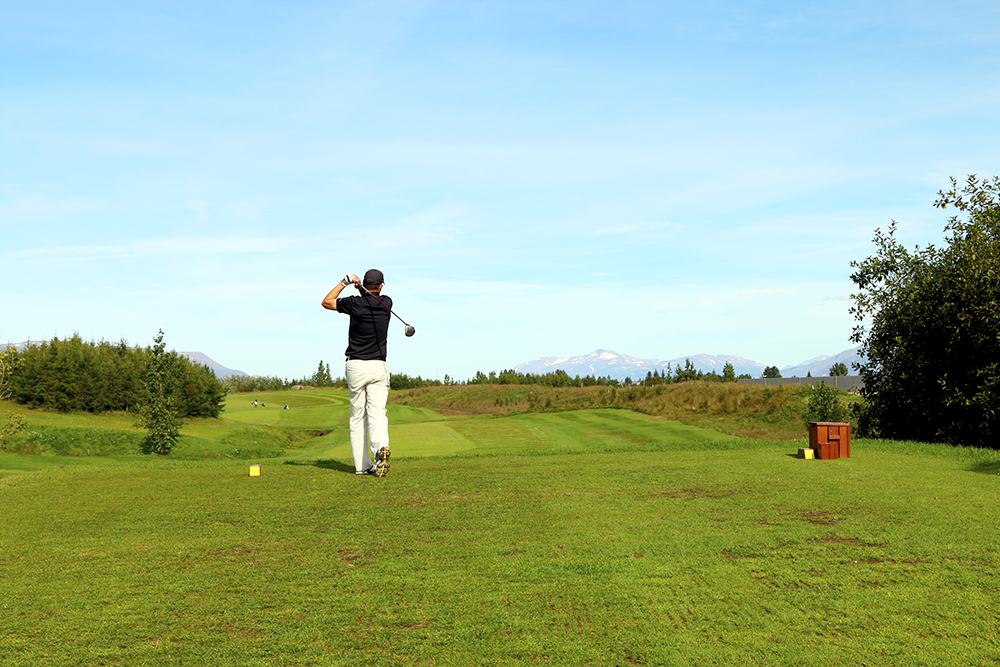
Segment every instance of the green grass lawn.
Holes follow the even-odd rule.
[[[737,439],[721,433],[620,409],[584,410],[565,412],[516,415],[500,419],[483,415],[445,417],[427,408],[390,403],[388,407],[394,458],[467,454],[488,455],[497,453],[626,449],[640,443],[729,442]],[[347,422],[349,408],[346,390],[323,390],[230,395],[222,419],[195,419],[185,421],[180,440],[170,459],[235,459],[253,461],[286,458],[298,461],[336,459],[346,464],[352,463]],[[10,449],[34,455],[27,457],[0,452],[0,475],[62,465],[78,465],[85,456],[93,463],[138,459],[138,443],[143,434],[132,415],[63,414],[33,410],[5,403],[2,412],[16,412],[28,420],[29,432],[15,438]]]
[[[502,417],[443,417],[424,408],[391,405],[392,469],[386,478],[355,477],[346,438],[346,394],[334,391],[267,395],[264,409],[250,407],[248,396],[231,397],[223,422],[188,425],[188,443],[244,444],[256,428],[273,438],[305,429],[331,432],[311,438],[292,437],[285,456],[260,460],[201,457],[90,457],[3,455],[0,467],[40,468],[0,478],[4,522],[0,535],[0,665],[488,665],[511,664],[594,665],[987,665],[1000,663],[1000,535],[1000,457],[996,453],[917,444],[856,440],[849,460],[809,461],[794,458],[796,441],[750,441],[622,410],[587,410]],[[262,464],[262,477],[249,478],[248,463]]]

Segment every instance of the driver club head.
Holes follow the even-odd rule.
[[[413,336],[415,332],[415,328],[414,327],[410,325],[406,325],[405,330],[405,334],[408,338]]]

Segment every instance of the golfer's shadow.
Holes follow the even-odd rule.
[[[285,461],[286,464],[293,465],[311,465],[318,468],[333,470],[341,472],[354,474],[355,470],[354,466],[335,459],[321,459],[312,461]]]
[[[991,462],[982,462],[971,465],[968,469],[972,472],[993,475],[1000,475],[1000,462],[993,461]]]
[[[355,468],[352,463],[350,465],[341,461],[333,459],[323,459],[314,461],[313,464],[315,467],[353,474],[355,473]]]

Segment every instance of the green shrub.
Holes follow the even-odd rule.
[[[0,430],[0,448],[6,448],[6,441],[10,438],[19,434],[27,430],[27,424],[24,418],[20,414],[7,412],[7,417],[8,421]]]
[[[825,383],[813,385],[803,416],[806,423],[813,422],[846,422],[848,415],[848,410],[841,402],[842,391]]]

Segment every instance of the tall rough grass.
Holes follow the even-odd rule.
[[[30,429],[26,429],[16,437],[6,440],[0,447],[0,451],[31,455],[64,456],[113,456],[138,453],[143,436],[142,432],[134,432],[112,429],[73,427],[59,428],[48,426],[40,426]]]
[[[625,388],[601,387],[573,387],[557,388],[534,385],[474,385],[455,387],[430,387],[393,392],[389,400],[406,405],[430,408],[445,414],[487,414],[499,416],[528,412],[543,412],[603,408],[627,409],[745,437],[773,439],[798,438],[806,434],[802,416],[810,388],[794,386],[764,387],[748,384],[692,381],[651,387],[636,386]]]

